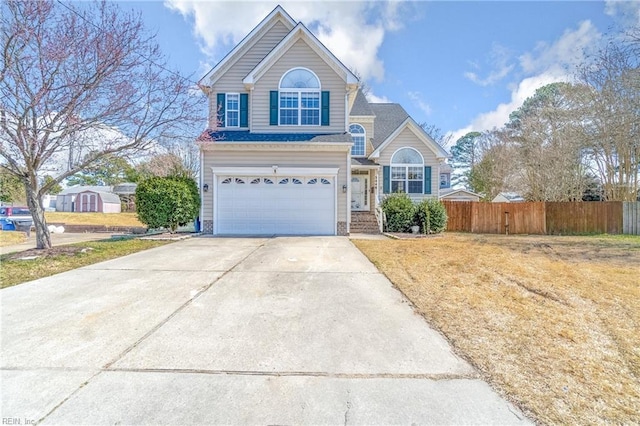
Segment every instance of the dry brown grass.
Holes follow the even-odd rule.
[[[22,243],[26,241],[26,235],[24,232],[10,231],[0,231],[0,247],[2,247]]]
[[[88,213],[66,212],[45,212],[45,217],[48,223],[60,223],[78,225],[94,225],[117,226],[144,226],[138,219],[136,213]]]
[[[412,240],[363,240],[354,242],[415,305],[419,312],[448,338],[459,353],[475,365],[487,380],[541,423],[554,424],[640,424],[640,237],[573,237],[448,234],[441,237]]]

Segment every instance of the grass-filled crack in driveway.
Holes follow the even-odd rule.
[[[493,385],[529,411],[541,422],[551,424],[640,423],[640,251],[640,237],[626,236],[574,237],[447,234],[441,238],[412,240],[360,241],[354,242],[415,305],[418,311],[448,338],[458,352],[473,363]]]

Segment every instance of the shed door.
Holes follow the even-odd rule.
[[[336,197],[334,177],[292,176],[266,177],[253,176],[243,177],[220,176],[217,180],[217,209],[214,219],[217,234],[257,235],[334,235],[336,223],[335,215]]]
[[[79,212],[97,212],[97,195],[92,193],[80,193],[80,197]]]

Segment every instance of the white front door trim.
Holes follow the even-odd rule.
[[[369,175],[358,175],[352,174],[351,183],[352,181],[351,190],[351,211],[369,211],[370,207],[368,193],[368,185]],[[356,186],[353,184],[357,182],[358,189],[356,192]]]

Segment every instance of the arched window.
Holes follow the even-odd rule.
[[[362,125],[356,124],[350,124],[349,131],[353,140],[353,145],[351,151],[351,156],[365,156],[366,134],[365,130]]]
[[[424,161],[422,156],[419,152],[412,148],[401,148],[394,153],[391,159],[391,192],[405,192],[409,194],[414,194],[423,193],[424,187]]]
[[[279,125],[320,125],[320,82],[316,75],[308,69],[302,68],[295,68],[285,73],[280,82],[279,89]]]

